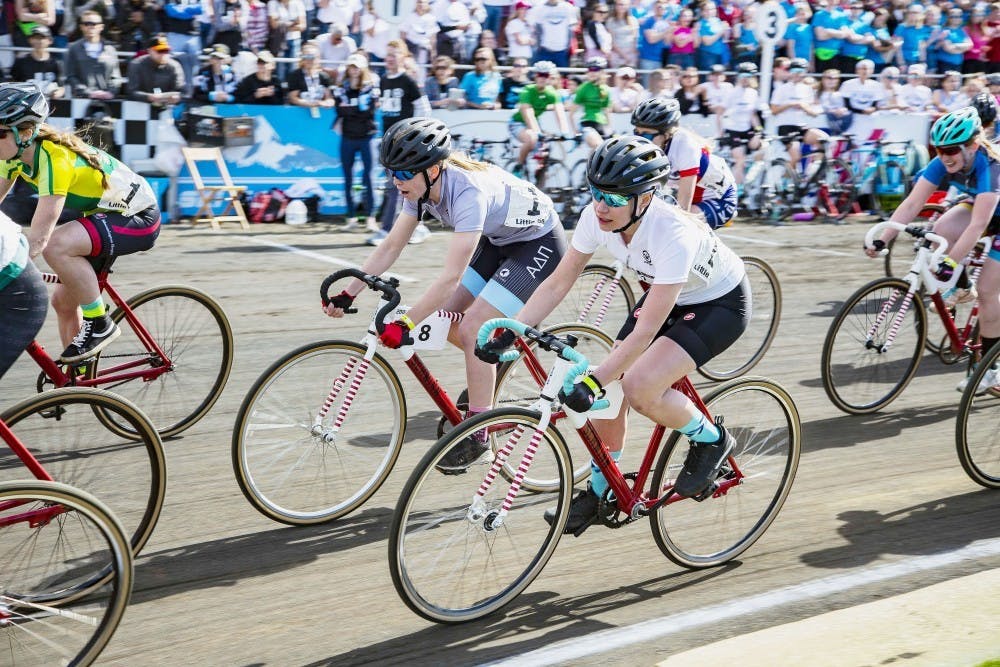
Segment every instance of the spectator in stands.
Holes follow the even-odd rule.
[[[525,0],[516,0],[514,4],[514,13],[508,20],[504,29],[504,33],[506,37],[508,59],[512,62],[518,59],[523,59],[530,62],[533,55],[533,47],[535,43],[534,28],[527,22],[526,17],[531,4]]]
[[[941,88],[932,91],[931,110],[941,114],[957,110],[968,105],[970,98],[961,90],[962,78],[960,72],[951,70],[944,72],[941,81]]]
[[[379,228],[374,216],[374,191],[372,181],[373,158],[372,153],[376,130],[375,115],[380,99],[375,77],[369,70],[367,60],[358,53],[348,58],[342,85],[335,90],[334,95],[338,120],[337,131],[341,134],[340,155],[344,177],[344,189],[348,219],[348,228],[353,227],[352,215],[364,213],[367,227],[371,232],[378,232]],[[364,189],[363,202],[353,202],[353,177],[355,158],[360,154],[363,166],[362,179]]]
[[[986,81],[989,93],[993,95],[997,100],[1000,105],[1000,73],[992,73],[987,76]]]
[[[193,97],[195,101],[205,103],[230,103],[235,101],[235,90],[238,82],[230,65],[231,59],[230,49],[224,44],[216,43],[208,52],[208,63],[202,67],[196,75],[193,87]]]
[[[644,98],[644,89],[637,80],[636,73],[633,68],[625,66],[618,69],[615,78],[615,85],[611,88],[612,111],[620,113],[631,113]]]
[[[576,28],[580,21],[579,11],[574,5],[564,0],[545,0],[545,2],[534,6],[528,13],[528,22],[536,27],[538,36],[537,47],[534,54],[534,62],[546,61],[554,63],[558,67],[568,67],[570,46]]]
[[[808,63],[803,59],[793,59],[789,66],[789,77],[786,82],[777,86],[772,95],[770,106],[777,128],[777,134],[786,146],[793,165],[798,164],[802,156],[800,142],[802,138],[809,146],[816,147],[829,136],[823,132],[811,127],[823,112],[822,108],[817,102],[817,92],[805,79]]]
[[[882,71],[889,63],[896,62],[897,58],[896,53],[897,48],[888,26],[890,14],[885,8],[878,7],[874,10],[871,25],[872,33],[874,40],[868,49],[867,58],[873,61],[877,73]]]
[[[364,7],[360,20],[361,36],[360,48],[364,50],[367,55],[370,64],[385,60],[390,38],[389,24],[378,14],[374,6],[373,0],[365,0]]]
[[[69,46],[64,59],[64,67],[66,82],[73,96],[94,99],[110,99],[116,96],[121,87],[121,78],[116,49],[110,44],[104,41],[102,35],[104,24],[99,13],[91,11],[86,11],[80,15],[79,24],[83,32],[83,37]]]
[[[992,36],[992,31],[986,23],[986,14],[984,8],[980,5],[976,5],[971,10],[965,30],[966,35],[970,45],[968,49],[963,52],[962,73],[984,73],[988,71],[988,63],[987,52]],[[948,10],[950,15],[952,10]]]
[[[501,76],[496,69],[496,64],[492,50],[484,48],[476,49],[473,58],[474,69],[466,73],[461,80],[461,87],[465,92],[466,108],[491,110],[500,108],[499,99],[501,83]]]
[[[256,72],[244,77],[237,85],[234,95],[237,103],[248,104],[282,105],[284,101],[284,92],[280,81],[275,74],[275,59],[272,53],[266,50],[261,50],[257,55],[257,67]]]
[[[182,66],[171,54],[171,46],[166,36],[161,34],[154,37],[146,54],[133,59],[128,65],[127,76],[127,95],[130,99],[147,102],[156,106],[172,105],[180,102],[185,88],[185,78]]]
[[[817,9],[812,19],[812,23],[814,35],[814,49],[815,69],[820,70],[831,68],[844,69],[844,65],[840,58],[842,44],[848,33],[849,18],[834,1],[820,0],[814,4]],[[854,63],[848,63],[852,69]]]
[[[202,47],[196,28],[196,19],[203,11],[199,0],[163,0],[160,20],[172,53],[171,59],[181,64],[186,85],[192,81]]]
[[[790,68],[791,62],[795,59],[784,56],[779,56],[774,58],[774,63],[772,75],[772,96],[775,89],[781,84],[787,82],[790,78]],[[799,58],[798,61],[805,61],[808,67],[810,62],[808,58]]]
[[[317,11],[316,20],[319,25],[321,34],[331,32],[334,25],[342,26],[344,30],[342,36],[356,42],[361,32],[360,27],[360,20],[363,7],[361,0],[316,0]]]
[[[614,0],[612,13],[606,22],[606,26],[612,37],[612,47],[609,62],[609,67],[633,66],[638,63],[638,53],[639,23],[630,11],[629,0]]]
[[[700,70],[709,70],[713,65],[724,64],[728,58],[728,46],[727,41],[730,34],[729,26],[718,17],[716,4],[711,0],[705,0],[701,5],[701,18],[697,25],[699,40],[697,51],[697,65]]]
[[[862,60],[856,64],[855,69],[856,78],[844,81],[840,88],[840,92],[843,97],[848,108],[855,114],[869,115],[875,112],[884,95],[884,89],[879,83],[871,78],[874,72],[874,63],[868,60]]]
[[[454,76],[454,60],[448,56],[437,56],[434,61],[431,74],[424,83],[425,94],[432,108],[456,109],[465,107],[464,91],[461,95],[453,95],[448,92],[453,89],[461,91],[460,81]]]
[[[931,35],[931,28],[925,25],[926,13],[921,5],[910,5],[906,11],[903,23],[897,26],[893,36],[899,38],[898,45],[899,60],[901,65],[911,65],[926,62],[927,56],[927,45]]]
[[[941,70],[937,61],[938,54],[940,53],[940,40],[943,38],[948,21],[942,12],[942,8],[937,3],[931,3],[925,9],[925,16],[924,25],[930,29],[930,33],[925,47],[926,57],[926,63],[929,69],[936,72]]]
[[[726,81],[725,66],[721,64],[711,66],[707,81],[702,84],[703,97],[708,108],[715,116],[716,124],[716,136],[721,136],[723,128],[722,117],[726,113],[725,101],[732,96],[734,85]]]
[[[579,123],[580,130],[585,141],[592,151],[601,144],[603,140],[611,136],[609,113],[612,107],[611,94],[611,89],[606,83],[606,73],[607,61],[601,58],[596,58],[586,61],[587,71],[586,78],[577,88],[573,97],[574,104],[582,113]]]
[[[298,68],[290,72],[286,80],[287,90],[287,104],[313,109],[330,108],[335,104],[331,89],[334,81],[321,69],[318,57],[319,50],[314,44],[308,43],[302,46]]]
[[[672,97],[677,88],[676,82],[673,78],[675,73],[674,70],[669,70],[661,68],[651,71],[648,78],[648,82],[645,88],[643,99],[647,99],[653,97],[660,97],[667,98]]]
[[[354,40],[347,35],[347,26],[339,23],[332,23],[329,28],[329,32],[319,36],[314,42],[318,47],[320,59],[324,69],[330,77],[336,80],[339,75],[341,63],[345,63],[350,55],[357,51],[357,46]]]
[[[842,134],[848,130],[853,120],[853,114],[846,104],[840,91],[841,81],[841,72],[836,69],[827,69],[821,73],[821,83],[818,97],[818,101],[825,115],[825,122],[822,126],[828,133],[836,135]]]
[[[605,23],[609,17],[609,6],[602,2],[593,6],[590,19],[585,24],[583,30],[584,60],[599,58],[610,60],[613,44],[613,38]]]
[[[41,91],[49,98],[60,98],[64,96],[63,79],[59,64],[49,51],[52,41],[51,33],[48,27],[40,24],[33,27],[28,38],[32,51],[16,59],[11,70],[11,79],[20,82],[35,81]]]
[[[900,77],[900,71],[896,66],[891,66],[886,68],[879,74],[879,82],[882,87],[882,96],[878,103],[878,109],[881,111],[904,111],[908,108],[903,97],[902,90],[903,86],[899,83]]]
[[[270,33],[268,39],[268,49],[276,57],[287,59],[298,59],[301,50],[303,32],[306,28],[306,11],[302,0],[269,0],[268,5],[268,14],[270,25]],[[277,77],[283,80],[292,66],[286,62],[279,62],[277,66]]]
[[[201,11],[195,18],[195,24],[199,33],[199,45],[201,49],[206,48],[211,42],[214,30],[214,23],[216,12],[216,0],[199,0]],[[195,67],[197,70],[198,64],[196,61]]]
[[[845,71],[852,71],[860,61],[867,59],[868,51],[875,41],[874,32],[869,21],[869,17],[865,16],[864,5],[860,0],[851,0],[848,12],[848,22],[846,27],[844,40],[841,46],[841,64]]]
[[[937,67],[941,71],[953,70],[958,71],[964,71],[963,64],[964,56],[973,46],[973,42],[970,38],[964,26],[964,17],[961,9],[957,7],[948,10],[945,24],[938,33],[936,41],[932,37],[929,49],[933,49]]]
[[[666,64],[666,40],[669,35],[671,22],[666,14],[667,4],[666,0],[655,0],[652,5],[652,12],[643,17],[640,22],[639,40],[638,47],[639,69],[651,71],[659,68]],[[647,87],[651,79],[647,75]]]
[[[143,50],[155,34],[160,33],[160,28],[157,8],[148,0],[128,0],[120,8],[117,15],[117,21],[119,36],[119,47],[124,51],[137,52]]]
[[[512,0],[485,0],[483,3],[486,14],[485,20],[482,22],[484,30],[488,30],[498,35],[502,25],[502,21],[509,13]]]
[[[484,29],[480,34],[478,42],[475,46],[473,53],[478,49],[487,49],[491,51],[494,57],[494,61],[498,63],[502,57],[499,48],[499,46],[496,35],[492,31]]]
[[[515,57],[512,61],[511,68],[505,75],[501,83],[500,101],[502,109],[513,109],[517,107],[519,97],[524,88],[530,82],[527,75],[529,59],[525,57]]]
[[[436,51],[438,55],[447,55],[457,62],[464,62],[464,35],[470,29],[472,20],[468,6],[461,0],[437,0],[433,8],[434,15],[438,23],[437,44]]]
[[[248,50],[255,54],[265,50],[270,29],[266,2],[262,0],[247,0],[246,17],[243,38],[243,42]]]
[[[813,54],[814,36],[811,21],[813,14],[812,10],[808,2],[802,1],[794,3],[795,13],[787,25],[784,42],[788,58],[802,58],[812,63]]]
[[[929,87],[924,84],[924,79],[926,72],[926,68],[920,64],[909,66],[907,73],[907,83],[901,87],[900,94],[904,110],[916,113],[922,113],[931,109],[932,105],[932,93]]]
[[[680,85],[674,96],[678,103],[682,115],[694,114],[707,115],[709,111],[703,95],[703,90],[699,83],[698,70],[694,67],[690,67],[682,71],[679,79]]]
[[[741,63],[737,69],[737,84],[713,111],[723,119],[723,139],[719,141],[732,147],[732,170],[737,186],[741,188],[745,177],[745,165],[748,152],[760,149],[760,136],[763,126],[759,111],[759,96],[756,76],[758,71],[757,65],[753,63]]]
[[[247,13],[244,0],[214,0],[214,19],[213,23],[214,33],[213,42],[228,47],[231,54],[240,51],[244,40],[243,36],[247,19]]]
[[[400,38],[404,39],[410,52],[419,64],[424,65],[430,62],[434,54],[436,43],[436,37],[439,27],[436,19],[431,10],[430,0],[417,0],[415,5],[414,12],[400,27]]]
[[[380,103],[382,130],[383,135],[397,123],[402,120],[414,117],[417,103],[426,105],[426,100],[415,80],[404,72],[404,59],[409,55],[403,40],[391,40],[387,46],[385,60],[385,74],[380,81],[381,99]],[[398,189],[391,187],[386,190],[380,217],[382,224],[380,230],[365,241],[370,245],[378,246],[386,236],[394,223],[399,198]],[[422,242],[430,232],[421,223],[410,242]]]
[[[479,43],[483,29],[482,23],[486,18],[486,11],[483,6],[481,0],[462,0],[468,4],[471,18],[470,25],[464,36],[464,52],[466,61],[471,61],[472,56]]]
[[[731,48],[733,64],[747,63],[760,64],[760,44],[753,29],[756,24],[757,5],[748,5],[741,14],[739,22],[732,26],[732,41]]]
[[[746,3],[737,4],[734,0],[721,0],[717,5],[717,16],[731,28],[742,22],[743,13],[746,10],[740,5],[745,4],[749,7],[750,5]]]
[[[56,19],[56,3],[52,0],[14,0],[13,4],[14,14],[14,20],[12,32],[14,46],[23,47],[29,47],[28,36],[33,28],[38,25],[45,26],[51,30],[55,25]]]
[[[669,36],[669,62],[685,69],[695,67],[696,63],[695,56],[695,51],[699,43],[699,38],[694,26],[694,14],[690,8],[685,7],[679,14],[678,19]]]

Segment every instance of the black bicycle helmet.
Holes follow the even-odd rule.
[[[43,93],[34,83],[6,83],[0,85],[0,125],[8,127],[17,127],[26,123],[41,123],[49,116],[49,105]]]
[[[588,181],[591,186],[605,192],[620,194],[639,194],[653,190],[668,178],[670,171],[670,163],[663,151],[649,140],[633,135],[625,135],[611,138],[603,142],[589,158],[587,172]]]
[[[756,76],[758,73],[758,68],[756,64],[752,62],[742,62],[737,67],[737,76]]]
[[[427,117],[414,117],[397,122],[383,137],[380,148],[380,162],[385,168],[396,171],[410,171],[419,172],[425,170],[447,158],[451,151],[451,138],[449,129],[441,120]]]
[[[665,132],[678,126],[681,116],[680,106],[675,98],[652,97],[640,103],[634,110],[631,117],[631,124],[635,127],[647,127],[655,129],[661,132]]]
[[[998,108],[996,100],[994,96],[988,92],[981,92],[972,99],[971,104],[977,111],[982,124],[986,125],[994,123],[997,117]]]

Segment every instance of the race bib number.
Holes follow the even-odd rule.
[[[511,187],[508,210],[504,226],[519,228],[544,225],[552,210],[552,203],[550,198],[531,185],[526,183],[517,183]]]
[[[413,340],[412,348],[418,350],[442,350],[448,342],[447,337],[452,324],[452,320],[439,314],[436,310],[433,314],[416,324],[415,328],[408,333]],[[385,317],[384,322],[386,324],[396,321],[409,310],[409,306],[399,306]],[[374,323],[375,315],[373,315],[370,330],[377,335]]]

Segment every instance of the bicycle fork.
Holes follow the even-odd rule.
[[[890,326],[887,336],[881,345],[876,344],[874,340],[876,334],[888,316],[898,298],[900,291],[895,291],[885,303],[875,321],[868,331],[865,345],[866,349],[872,349],[881,354],[887,352],[894,340],[912,303],[914,291],[912,286],[906,291],[904,299]]]
[[[334,443],[350,408],[370,367],[371,357],[374,353],[374,348],[370,346],[364,357],[352,357],[348,360],[339,376],[335,379],[329,392],[323,404],[313,420],[310,432],[313,436],[320,437],[325,443]],[[323,422],[337,400],[344,387],[348,387],[332,425],[327,427]]]

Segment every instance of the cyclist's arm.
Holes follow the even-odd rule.
[[[561,101],[557,101],[553,106],[553,109],[556,115],[558,126],[563,135],[566,136],[573,134],[571,126],[568,120],[565,108]]]
[[[454,232],[449,243],[442,270],[429,287],[407,313],[414,324],[418,323],[440,308],[461,284],[461,280],[481,237],[481,232],[477,231]],[[405,246],[409,236],[403,242]]]
[[[970,221],[956,242],[948,250],[948,256],[960,263],[983,236],[997,206],[1000,202],[1000,192],[981,192],[974,197]]]
[[[532,106],[523,102],[519,108],[524,124],[528,129],[540,134],[540,129]]]
[[[891,221],[906,224],[913,222],[928,199],[937,188],[936,184],[921,176],[914,185],[909,194],[897,208],[890,218]],[[894,229],[885,229],[879,238],[887,244],[898,235],[898,231]],[[866,250],[867,254],[873,257],[878,253],[873,250]]]
[[[65,195],[46,195],[40,197],[29,229],[25,235],[29,243],[29,257],[34,258],[41,254],[45,248],[54,229],[65,204]]]
[[[592,255],[570,247],[560,261],[551,275],[542,282],[535,290],[527,302],[515,317],[519,321],[534,327],[538,326],[562,300],[586,266]]]
[[[623,375],[651,344],[656,335],[662,327],[675,304],[678,296],[684,286],[683,282],[675,284],[653,284],[647,293],[642,308],[642,316],[636,319],[635,327],[621,343],[615,347],[604,362],[592,373],[601,384],[605,386]]]
[[[16,179],[12,180],[4,178],[0,178],[0,202],[2,202],[10,191]],[[20,223],[20,221],[16,221]]]
[[[697,174],[694,175],[681,177],[678,182],[676,197],[678,206],[686,211],[691,211],[697,180]]]

